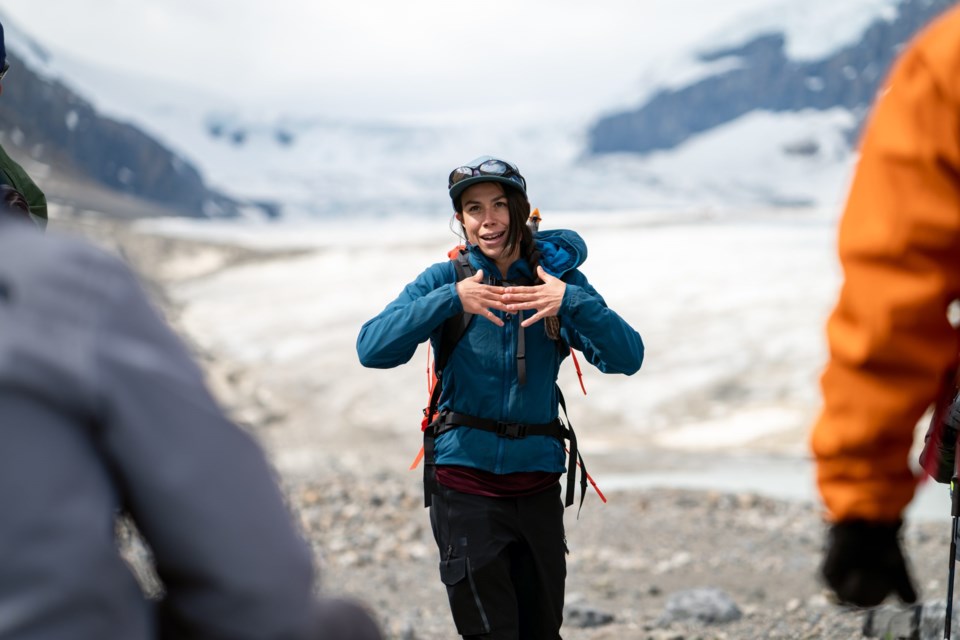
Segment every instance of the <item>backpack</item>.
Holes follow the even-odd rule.
[[[469,327],[474,314],[461,313],[446,320],[441,331],[440,343],[432,368],[430,364],[430,352],[428,348],[427,381],[429,397],[428,404],[423,410],[421,428],[425,442],[410,467],[412,471],[424,460],[424,486],[425,506],[429,506],[435,485],[433,451],[433,440],[442,433],[457,426],[467,426],[493,432],[504,437],[516,438],[531,435],[547,435],[569,441],[567,479],[565,506],[570,507],[574,501],[576,468],[580,467],[581,498],[579,508],[582,508],[588,480],[604,504],[606,498],[587,471],[577,445],[576,436],[568,416],[562,391],[556,387],[560,407],[566,419],[566,424],[559,417],[552,423],[540,425],[525,425],[509,424],[458,414],[439,415],[438,404],[442,389],[442,372],[454,349]],[[469,261],[465,245],[459,245],[447,253],[455,268],[457,282],[472,276],[477,272]],[[525,379],[522,332],[517,353],[520,379]],[[586,394],[579,363],[572,348],[568,347],[574,362],[582,390]],[[535,209],[531,216],[533,231],[539,223],[539,212]],[[509,284],[532,285],[532,281]]]
[[[938,483],[951,485],[956,472],[956,453],[960,428],[960,370],[954,369],[952,373],[944,376],[941,381],[941,386],[924,440],[924,444],[919,459],[920,467]]]

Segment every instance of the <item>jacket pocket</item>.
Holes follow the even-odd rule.
[[[460,635],[472,635],[490,633],[490,624],[477,590],[468,557],[458,557],[441,561],[439,566],[441,581],[446,585],[452,613],[457,630]]]
[[[440,562],[440,573],[441,581],[449,587],[456,585],[466,577],[466,572],[467,558],[463,557],[461,558],[452,558],[448,560]]]

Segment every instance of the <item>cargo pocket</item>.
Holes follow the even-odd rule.
[[[470,566],[468,557],[458,557],[441,561],[439,565],[441,581],[446,585],[451,609],[457,631],[461,635],[476,635],[490,632],[490,624],[476,588]]]

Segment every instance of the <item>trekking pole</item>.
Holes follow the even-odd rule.
[[[955,456],[953,475],[950,484],[952,527],[949,555],[948,584],[944,628],[944,639],[949,640],[951,636],[951,625],[955,572],[957,557],[957,547],[958,525],[960,525],[960,490],[958,490],[958,481],[960,457]],[[956,450],[957,443],[955,441],[954,446]]]
[[[952,530],[949,555],[948,586],[946,600],[944,638],[947,640],[951,639],[951,624],[952,612],[953,592],[955,577],[955,572],[958,526],[958,515],[960,515],[960,509],[958,509],[958,497],[960,494],[957,490],[957,476],[956,472],[951,480],[950,486],[952,506]]]
[[[922,603],[914,606],[913,611],[911,633],[910,640],[922,640],[921,635],[922,613]]]

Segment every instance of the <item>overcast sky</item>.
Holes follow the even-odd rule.
[[[639,73],[667,53],[686,50],[748,10],[774,4],[774,0],[602,0],[488,0],[484,3],[443,0],[373,0],[349,2],[286,0],[4,0],[3,11],[42,43],[99,64],[203,86],[240,102],[254,104],[279,97],[320,103],[331,113],[432,110],[453,112],[475,110],[492,101],[539,107],[559,100],[574,111],[629,97]]]

